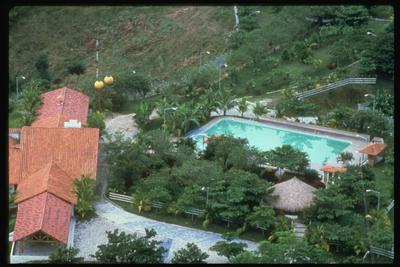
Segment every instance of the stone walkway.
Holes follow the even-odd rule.
[[[138,129],[136,124],[133,118],[135,115],[135,113],[128,114],[124,115],[115,113],[111,117],[107,118],[105,122],[106,126],[105,130],[109,133],[112,134],[116,133],[118,131],[122,131],[125,137],[133,137],[138,133]]]
[[[214,252],[208,249],[218,241],[223,240],[220,234],[190,228],[161,222],[140,216],[127,212],[113,204],[107,200],[103,199],[96,204],[96,209],[97,217],[87,222],[81,223],[77,223],[75,230],[75,247],[80,249],[79,255],[88,259],[93,259],[88,255],[94,254],[97,249],[97,245],[107,243],[106,231],[111,231],[115,229],[119,229],[126,232],[144,234],[144,228],[152,228],[156,230],[157,234],[156,239],[163,240],[171,239],[172,241],[169,253],[167,257],[167,263],[171,260],[174,252],[186,246],[186,243],[191,242],[195,243],[201,250],[209,254],[208,263],[224,263],[228,262],[227,257],[219,256]],[[257,243],[238,239],[237,241],[247,243],[249,249],[254,251],[257,247]]]

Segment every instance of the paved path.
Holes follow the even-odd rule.
[[[208,249],[218,241],[223,240],[220,234],[204,231],[157,221],[143,217],[127,212],[108,201],[103,199],[96,204],[96,212],[98,216],[88,222],[77,224],[75,230],[75,247],[80,248],[80,256],[91,259],[90,254],[94,254],[97,249],[97,245],[104,244],[107,240],[105,231],[111,231],[118,228],[120,231],[144,233],[144,228],[152,228],[156,230],[157,234],[156,238],[160,240],[173,239],[167,259],[167,263],[171,260],[174,252],[185,246],[189,242],[193,242],[203,251],[209,254],[208,263],[224,263],[228,262],[227,257],[219,256],[214,252]],[[253,250],[257,248],[257,243],[243,240],[234,240],[247,243],[249,249]]]

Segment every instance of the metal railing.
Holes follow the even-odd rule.
[[[324,86],[307,91],[298,94],[295,96],[299,99],[303,99],[314,95],[332,90],[343,86],[357,84],[376,84],[376,78],[350,78],[342,80],[341,80]]]
[[[394,250],[388,250],[373,246],[370,246],[370,250],[369,248],[370,253],[372,253],[381,256],[387,257],[393,259],[394,259]]]

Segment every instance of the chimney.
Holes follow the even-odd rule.
[[[77,120],[70,119],[69,121],[64,122],[64,128],[81,128],[81,122]]]

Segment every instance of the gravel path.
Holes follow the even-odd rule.
[[[135,115],[135,113],[128,114],[124,115],[119,115],[121,114],[114,113],[112,117],[107,118],[105,122],[106,126],[105,130],[109,133],[114,133],[118,131],[122,131],[123,132],[125,137],[131,137],[135,136],[138,132],[138,129],[136,124],[133,118]]]
[[[189,242],[193,242],[203,251],[209,254],[208,263],[224,263],[228,262],[227,257],[219,256],[214,252],[208,249],[218,241],[223,240],[220,234],[190,228],[161,222],[146,218],[127,212],[104,199],[96,203],[96,209],[97,217],[87,222],[81,223],[77,223],[75,230],[75,247],[80,249],[79,256],[84,257],[87,259],[93,259],[88,255],[94,254],[97,249],[97,245],[103,244],[107,242],[106,231],[111,231],[115,229],[119,229],[128,233],[133,233],[144,234],[144,228],[152,228],[156,230],[157,234],[156,239],[161,240],[171,239],[172,242],[167,259],[167,263],[171,260],[174,252],[185,246]],[[249,249],[253,250],[257,248],[257,243],[238,239],[238,241],[247,243]]]

